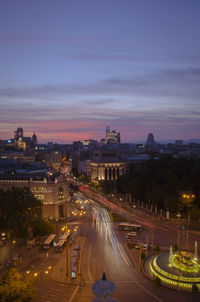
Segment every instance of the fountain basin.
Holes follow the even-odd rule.
[[[196,284],[200,290],[200,269],[199,262],[193,258],[193,254],[191,254],[184,252],[178,252],[174,254],[167,252],[152,255],[145,260],[144,265],[144,270],[151,279],[155,279],[155,277],[159,277],[163,285],[174,288],[184,290],[191,291],[193,284]]]

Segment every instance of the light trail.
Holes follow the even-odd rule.
[[[113,252],[118,262],[118,257],[122,257],[123,260],[127,266],[132,266],[132,265],[125,251],[122,246],[119,242],[114,231],[113,230],[112,222],[109,214],[107,210],[104,208],[99,207],[97,203],[93,201],[92,200],[93,205],[92,210],[95,213],[96,217],[96,226],[99,233],[101,237],[103,236],[105,237],[105,241],[110,243]]]

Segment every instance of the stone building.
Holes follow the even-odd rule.
[[[2,178],[1,176],[0,183],[0,188],[5,190],[12,187],[29,187],[34,196],[41,200],[42,204],[42,218],[51,220],[55,219],[59,219],[63,217],[68,217],[70,213],[69,212],[69,188],[68,183],[64,180],[60,180],[57,178],[54,179],[54,181],[47,180],[47,177],[40,180],[35,180],[32,178],[27,179],[22,177],[17,179],[6,177]]]
[[[127,173],[128,167],[127,163],[121,162],[91,162],[91,179],[106,180],[115,180],[119,178],[119,176],[123,175]]]

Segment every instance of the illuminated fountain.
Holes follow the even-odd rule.
[[[194,253],[190,253],[185,251],[178,251],[173,253],[172,247],[170,245],[170,251],[152,255],[145,260],[144,267],[145,272],[153,279],[156,277],[160,278],[162,284],[164,284],[167,286],[184,290],[192,290],[193,283],[194,285],[195,283],[200,290],[200,263],[198,260],[197,246],[197,242],[195,240],[195,246]]]

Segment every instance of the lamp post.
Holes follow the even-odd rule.
[[[191,203],[192,203],[195,197],[195,195],[193,194],[183,194],[182,196],[185,201],[187,202],[188,212],[188,223],[190,220],[189,205]]]
[[[66,275],[68,278],[68,243],[67,245],[68,241],[67,243],[68,239],[68,236],[70,232],[70,229],[67,228],[67,223],[65,227],[66,235]]]
[[[179,211],[178,212],[177,217],[179,222],[181,215]]]
[[[15,247],[16,241],[14,240],[12,241],[13,247],[13,251],[12,252],[14,256],[15,253]]]
[[[189,208],[189,204],[192,203],[195,197],[196,196],[192,193],[190,194],[184,194],[182,195],[183,199],[187,202],[188,212],[188,227],[186,233],[186,249],[188,249],[189,235],[189,225],[190,217]]]

